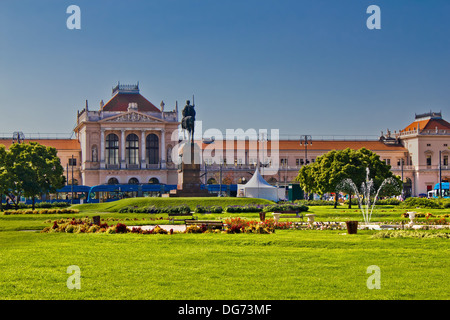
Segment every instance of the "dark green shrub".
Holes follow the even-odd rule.
[[[240,212],[244,213],[255,212],[259,212],[263,211],[264,207],[268,205],[247,205],[243,206],[235,205],[230,205],[225,207],[224,212],[229,213],[240,213]]]
[[[195,213],[222,213],[223,211],[222,207],[220,206],[205,206],[197,205],[195,209],[194,210]]]
[[[54,207],[67,207],[71,205],[70,203],[62,201],[58,202],[53,202],[51,206]]]
[[[37,208],[50,208],[52,207],[52,203],[48,202],[39,202],[41,203],[36,203],[35,206]]]
[[[296,204],[300,204],[308,206],[319,206],[334,205],[334,201],[324,200],[295,200],[294,203]]]
[[[437,209],[441,208],[441,204],[440,204],[439,200],[435,199],[420,198],[412,197],[411,198],[407,198],[400,206],[404,208],[417,208],[415,207],[424,208]]]
[[[391,199],[381,199],[376,201],[376,205],[400,205],[401,203],[401,201],[397,199],[393,198],[389,198]]]
[[[274,205],[269,205],[264,207],[263,211],[266,212],[285,211],[296,211],[301,212],[308,211],[309,209],[309,207],[305,205],[301,204],[276,204]]]

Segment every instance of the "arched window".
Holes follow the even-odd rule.
[[[159,162],[159,139],[157,135],[153,134],[149,134],[146,138],[146,157],[149,165],[150,164],[158,164]]]
[[[159,184],[159,180],[156,178],[153,178],[149,179],[149,184]]]
[[[128,182],[128,184],[139,184],[139,180],[136,178],[130,178]]]
[[[117,135],[112,133],[106,137],[106,163],[109,164],[118,164],[119,162],[119,140]]]
[[[110,178],[108,181],[109,186],[110,185],[119,184],[119,182],[117,178],[113,177],[114,178]]]
[[[126,138],[126,160],[128,164],[138,164],[139,162],[139,140],[137,135],[133,133],[130,133]]]
[[[207,184],[217,184],[217,182],[215,178],[210,178],[207,180]]]

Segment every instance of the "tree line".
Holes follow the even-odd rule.
[[[21,143],[12,144],[8,150],[4,145],[0,145],[0,210],[4,209],[1,201],[5,195],[17,209],[22,196],[32,198],[32,206],[34,211],[36,197],[43,194],[53,193],[65,185],[64,169],[61,164],[55,148],[41,145],[35,142],[30,142],[29,144]]]
[[[379,188],[384,180],[390,178],[395,180],[395,186],[391,184],[383,188],[378,196],[391,196],[401,194],[402,187],[402,183],[401,179],[390,171],[391,166],[382,161],[377,154],[365,148],[357,150],[348,148],[343,150],[333,150],[321,156],[317,157],[315,162],[301,168],[296,179],[306,193],[315,193],[322,196],[327,193],[335,193],[335,209],[338,202],[338,193],[343,192],[349,195],[349,206],[351,209],[351,198],[355,193],[353,189],[341,183],[346,179],[351,179],[357,187],[361,186],[366,179],[366,168],[369,168],[369,178],[373,180],[375,189]]]

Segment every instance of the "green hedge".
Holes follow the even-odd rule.
[[[301,212],[308,211],[309,209],[309,207],[305,205],[301,204],[277,204],[275,205],[269,205],[264,207],[263,211],[266,212],[285,211],[296,211]]]
[[[195,209],[194,210],[195,213],[222,213],[223,211],[223,210],[222,206],[205,206],[197,205]]]
[[[423,208],[436,209],[443,208],[447,205],[448,201],[437,199],[420,198],[414,197],[410,197],[412,198],[407,198],[400,206],[404,208],[418,208],[416,207]]]
[[[245,213],[258,212],[262,212],[266,205],[246,205],[242,206],[238,205],[230,205],[225,207],[224,212],[229,213]]]
[[[141,207],[129,206],[121,208],[118,212],[121,213],[147,213],[151,214],[168,213],[190,213],[191,211],[190,207],[186,205],[181,205],[177,206],[171,206],[163,207],[149,206]]]
[[[295,200],[294,203],[296,204],[300,204],[308,206],[321,206],[334,205],[334,201],[326,200]]]

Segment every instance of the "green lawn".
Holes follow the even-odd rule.
[[[371,239],[371,232],[365,231],[352,236],[336,231],[304,231],[278,230],[275,234],[265,235],[243,234],[177,234],[173,235],[97,234],[45,234],[25,232],[1,232],[0,264],[1,268],[0,299],[240,299],[448,299],[450,251],[448,240],[428,239]],[[66,271],[69,265],[78,265],[81,270],[81,290],[69,290],[66,286],[68,275]],[[381,289],[369,290],[366,285],[368,275],[365,270],[373,264],[381,268]]]
[[[381,239],[371,237],[379,231],[360,231],[355,235],[348,235],[345,230],[278,230],[273,234],[177,234],[171,235],[43,233],[17,230],[39,230],[49,225],[49,221],[70,216],[82,217],[100,214],[103,219],[117,219],[129,225],[167,223],[165,215],[123,214],[82,207],[80,214],[42,215],[0,215],[0,299],[167,299],[174,300],[197,299],[284,299],[448,299],[450,252],[449,239],[435,238],[397,238]],[[329,221],[361,220],[361,214],[345,207],[310,207],[310,213],[316,213],[318,220]],[[392,207],[379,207],[374,214],[374,221],[398,221],[405,210]],[[75,264],[81,268],[81,290],[69,290],[65,284],[69,276],[66,268]],[[366,283],[369,276],[366,269],[373,264],[380,268],[381,289],[368,289]],[[217,219],[229,216],[242,216],[256,219],[257,214],[214,214],[207,217]],[[416,210],[417,212],[448,213],[448,210]]]
[[[153,205],[157,207],[170,206],[175,206],[183,204],[188,206],[193,210],[197,205],[208,206],[220,206],[224,207],[228,205],[237,205],[260,204],[273,204],[274,202],[265,199],[247,198],[225,197],[221,198],[217,197],[202,197],[180,198],[175,197],[171,198],[155,197],[144,197],[140,198],[129,198],[116,201],[96,204],[92,204],[74,205],[73,208],[91,211],[115,212],[124,207],[131,206],[148,206]]]

